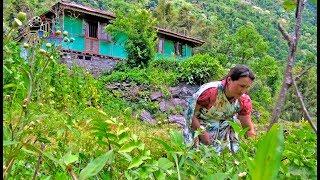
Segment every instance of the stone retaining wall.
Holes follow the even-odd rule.
[[[66,55],[62,57],[61,62],[68,65],[69,68],[75,65],[82,67],[86,70],[93,74],[93,76],[97,77],[105,72],[111,71],[115,66],[118,61],[119,63],[119,60],[110,59],[97,57],[92,56],[91,55],[90,60],[85,60],[85,58],[81,59],[76,58],[71,56],[72,55]]]

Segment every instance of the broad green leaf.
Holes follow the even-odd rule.
[[[128,134],[129,133],[123,133],[119,136],[119,139],[118,143],[121,144],[125,143],[129,141],[130,137]]]
[[[108,171],[101,173],[100,174],[102,179],[105,180],[111,180],[112,178],[112,173]]]
[[[66,166],[57,159],[50,153],[48,152],[44,152],[43,155],[54,162],[55,163],[59,165],[62,169],[63,170],[67,169],[66,168]]]
[[[44,144],[48,144],[51,143],[50,140],[45,137],[40,136],[39,138],[38,136],[38,141],[44,143]]]
[[[12,88],[10,87],[15,87],[16,85],[17,84],[12,83],[4,85],[3,89]]]
[[[132,141],[128,143],[123,145],[119,150],[118,152],[122,153],[127,152],[131,152],[133,149],[137,148],[136,143]]]
[[[234,130],[236,133],[240,133],[241,129],[242,129],[238,123],[237,122],[229,121],[228,122]]]
[[[284,148],[284,142],[283,131],[282,127],[277,124],[278,125],[273,125],[273,126],[267,134],[258,142],[256,154],[254,159],[252,163],[248,163],[248,166],[250,174],[253,180],[262,180],[275,179],[279,171],[281,160],[282,153]]]
[[[159,170],[154,173],[156,179],[159,180],[165,180],[166,175],[164,175],[166,174],[162,171]]]
[[[11,138],[11,132],[9,128],[3,123],[3,141],[10,140]]]
[[[249,127],[243,128],[242,129],[241,125],[236,122],[230,121],[228,122],[234,130],[240,137],[244,136],[244,134],[248,131]]]
[[[79,177],[80,180],[82,179],[86,179],[90,177],[94,176],[100,172],[107,163],[111,163],[113,161],[114,155],[113,150],[111,150],[97,158],[92,161],[80,172]]]
[[[228,179],[228,175],[225,173],[219,172],[211,175],[207,175],[209,176],[204,177],[204,180],[214,180],[212,179],[217,180],[223,180]]]
[[[122,155],[130,162],[132,161],[132,158],[130,154],[126,153],[119,153]]]
[[[138,140],[138,136],[136,134],[132,134],[131,136],[132,140],[137,141]]]
[[[70,177],[67,172],[56,172],[53,178],[51,179],[57,179],[61,180],[62,179],[66,179],[70,178]]]
[[[23,150],[23,151],[33,155],[38,156],[39,154],[33,151],[29,150],[28,150],[23,147],[23,148],[20,149]]]
[[[172,153],[174,152],[170,153],[174,159],[175,160],[175,164],[178,177],[178,179],[181,179],[179,166],[178,165],[178,158],[176,154],[177,153]]]
[[[181,169],[186,160],[186,156],[181,156],[181,158],[179,162],[179,166]]]
[[[127,180],[132,180],[133,179],[130,175],[128,171],[125,171],[125,176]]]
[[[6,146],[18,144],[20,143],[16,141],[6,140],[7,141],[3,141],[3,146]]]
[[[133,159],[128,168],[129,169],[140,166],[143,162],[143,156],[137,156],[134,158]]]
[[[166,158],[160,158],[158,161],[158,165],[161,169],[165,170],[169,169],[174,166],[174,163],[169,160]]]
[[[117,138],[117,136],[115,134],[111,133],[106,133],[104,134],[106,138],[108,138],[112,140],[116,140]]]
[[[294,0],[286,0],[283,2],[283,6],[286,11],[290,11],[295,9],[296,7],[296,1]]]
[[[143,150],[145,149],[145,145],[146,144],[142,143],[143,142],[139,140],[137,144],[136,145],[138,149]]]
[[[182,133],[179,131],[175,130],[170,132],[171,141],[180,147],[185,145],[184,143],[184,139]]]
[[[124,129],[122,129],[117,132],[117,136],[121,135],[123,133],[128,131],[130,129],[127,127]]]
[[[145,155],[143,156],[150,156],[151,152],[150,154],[150,150],[145,150],[143,154]]]
[[[68,165],[76,161],[78,161],[78,155],[74,155],[70,153],[72,152],[67,153],[65,156],[64,155],[61,159],[61,161],[66,165]]]
[[[48,180],[52,179],[51,175],[49,176],[45,176],[44,175],[43,180]]]
[[[169,144],[162,140],[157,138],[151,138],[156,141],[162,145],[163,145],[163,146],[166,150],[166,151],[170,152],[174,150],[173,149]]]

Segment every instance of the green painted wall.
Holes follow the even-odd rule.
[[[64,42],[60,39],[55,38],[53,39],[49,39],[49,41],[57,45],[62,41],[62,48],[78,51],[82,51],[81,52],[85,50],[85,38],[83,32],[83,20],[67,16],[66,15],[63,19],[64,26],[64,30],[69,32],[69,38],[73,37],[76,40],[72,43],[68,43]],[[126,36],[122,35],[117,42],[108,42],[103,40],[99,40],[99,54],[123,59],[127,58],[127,54],[124,47],[124,43],[126,40]],[[188,45],[184,45],[182,51],[182,56],[176,57],[174,53],[175,52],[174,47],[174,42],[170,40],[164,39],[164,53],[156,53],[156,59],[165,58],[170,58],[170,57],[179,59],[183,59],[192,56],[192,48]]]
[[[192,55],[192,47],[188,45],[184,45],[186,46],[183,46],[183,53],[184,57],[191,57]]]
[[[68,31],[69,34],[68,38],[72,38],[73,37],[75,39],[74,42],[70,43],[62,42],[62,46],[63,48],[78,51],[84,51],[85,49],[85,40],[83,32],[83,23],[82,19],[79,19],[68,16],[65,16],[64,19],[64,31]]]
[[[121,35],[117,41],[118,42],[113,42],[101,41],[100,39],[99,43],[100,47],[99,52],[100,54],[109,56],[119,58],[123,58],[123,59],[127,58],[127,52],[125,51],[124,44],[126,40],[127,39],[125,35]]]
[[[174,47],[174,42],[170,40],[165,39],[164,42],[164,53],[157,53],[155,58],[157,59],[168,58],[174,58],[183,60],[184,59],[192,56],[192,47],[188,45],[187,44],[182,46],[182,54],[181,56],[177,56],[173,53],[175,52]]]
[[[165,39],[164,42],[164,52],[163,54],[170,57],[170,56],[174,56],[174,51],[175,53],[174,46],[174,42],[170,40]]]

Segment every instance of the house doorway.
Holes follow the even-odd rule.
[[[98,54],[99,52],[99,48],[98,31],[98,22],[96,21],[87,21],[85,42],[85,52],[87,53]]]

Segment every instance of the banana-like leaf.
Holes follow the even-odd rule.
[[[258,142],[256,154],[254,160],[249,160],[248,165],[249,171],[252,178],[252,180],[265,180],[274,179],[276,178],[279,171],[281,160],[282,153],[284,148],[284,142],[283,129],[282,127],[278,125],[274,125],[266,135]]]

